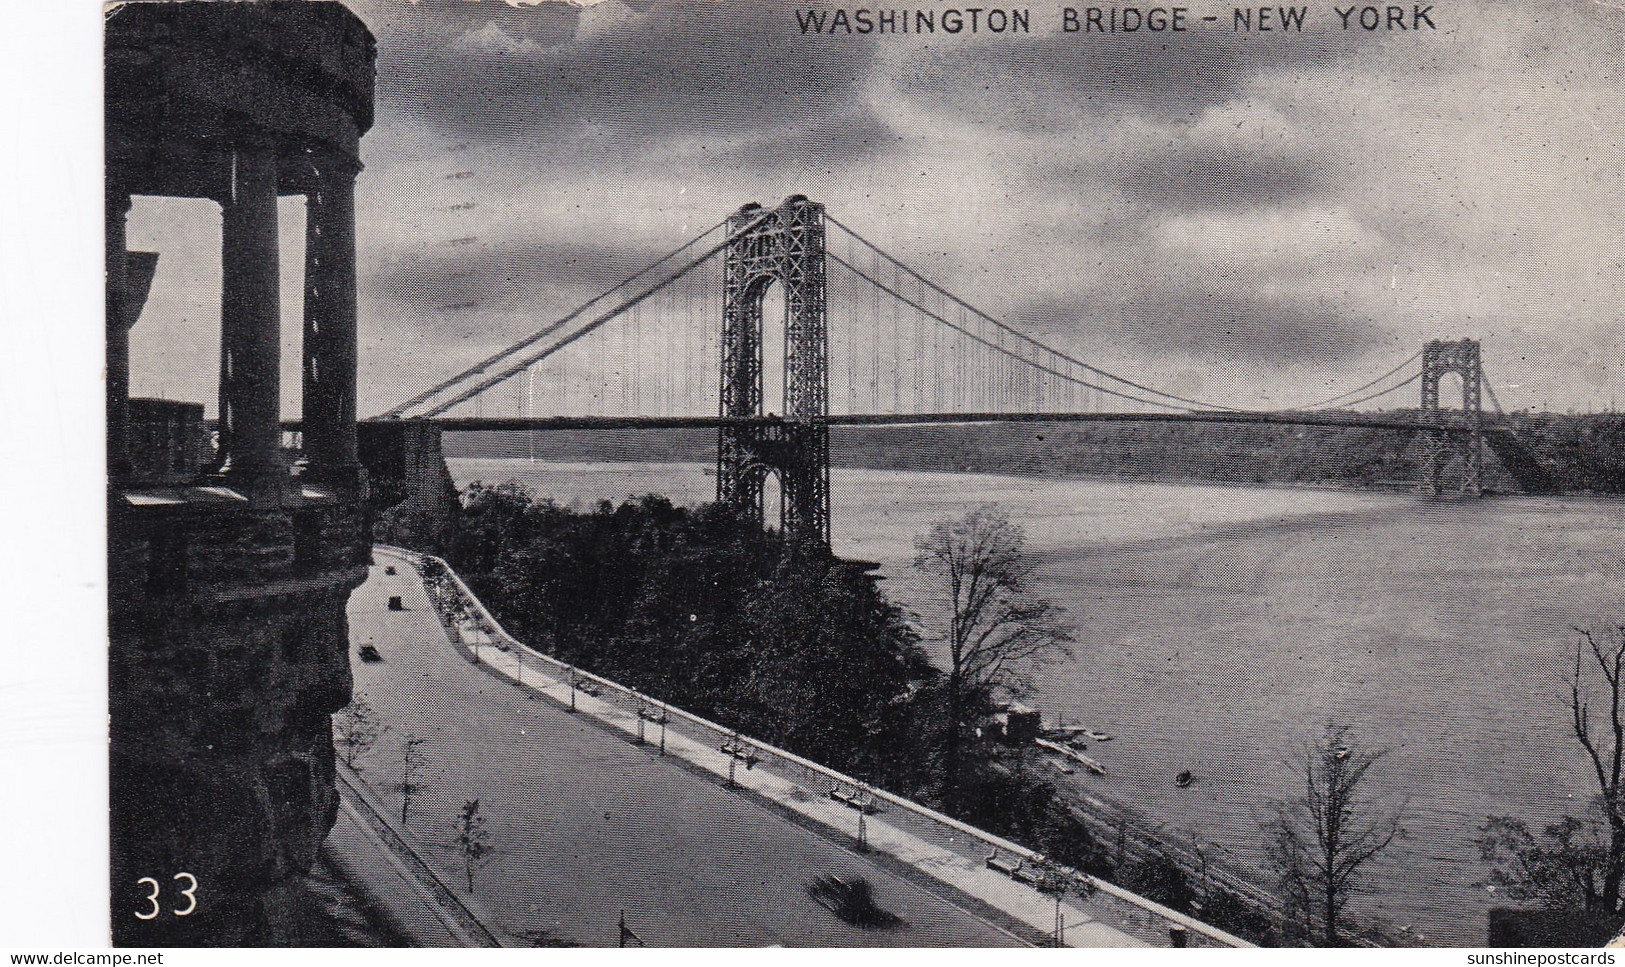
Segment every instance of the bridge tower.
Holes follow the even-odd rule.
[[[729,234],[741,233],[726,252],[721,354],[720,415],[724,418],[773,417],[765,423],[723,425],[719,432],[716,497],[764,521],[764,480],[776,473],[780,486],[780,518],[784,532],[794,540],[829,546],[829,455],[827,375],[828,361],[824,206],[794,194],[769,213],[752,202],[729,218]],[[784,400],[763,400],[763,299],[775,281],[782,286],[786,308],[784,348]]]
[[[1462,492],[1474,495],[1482,494],[1483,432],[1482,396],[1483,372],[1480,343],[1476,340],[1463,339],[1454,341],[1431,340],[1425,345],[1422,359],[1421,414],[1426,430],[1427,463],[1424,472],[1423,489],[1434,496],[1440,494],[1443,471],[1452,451],[1461,455],[1463,468]],[[1462,383],[1462,420],[1447,422],[1440,404],[1440,382],[1443,375],[1453,372],[1460,376]]]

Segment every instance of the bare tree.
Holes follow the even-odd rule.
[[[936,523],[915,541],[914,567],[940,582],[946,598],[946,625],[941,634],[949,652],[946,687],[947,725],[944,746],[944,798],[951,807],[958,797],[964,733],[979,710],[980,700],[997,688],[1017,695],[1026,689],[1034,665],[1070,654],[1071,631],[1060,619],[1062,609],[1029,593],[1032,565],[1026,560],[1024,530],[1005,519],[992,504],[973,509],[960,519]]]
[[[1287,899],[1323,944],[1334,947],[1342,942],[1341,915],[1350,896],[1360,888],[1362,868],[1403,834],[1400,810],[1375,812],[1361,788],[1370,770],[1385,753],[1358,748],[1350,726],[1328,723],[1318,741],[1303,754],[1298,771],[1303,791],[1299,797],[1277,806],[1276,816],[1266,827],[1266,848]]]
[[[355,770],[360,756],[373,746],[386,728],[378,721],[377,714],[362,694],[355,697],[347,707],[334,716],[335,738],[346,766]]]
[[[1625,626],[1616,626],[1601,634],[1578,628],[1569,697],[1572,731],[1585,751],[1597,784],[1598,794],[1582,815],[1565,815],[1536,833],[1521,819],[1511,816],[1490,816],[1482,827],[1477,842],[1484,860],[1495,865],[1484,885],[1512,900],[1531,903],[1553,910],[1579,910],[1588,915],[1610,916],[1619,910],[1625,861],[1625,790],[1621,787],[1622,759],[1625,755],[1625,713],[1622,709],[1622,667],[1625,663]],[[1596,691],[1604,692],[1608,720],[1596,723],[1591,715]]]
[[[490,834],[484,818],[480,814],[480,801],[476,799],[466,802],[459,815],[458,826],[457,847],[463,858],[468,891],[472,894],[474,887],[474,875],[476,870],[487,864],[493,848],[489,844]]]
[[[1625,758],[1625,717],[1622,713],[1622,665],[1625,661],[1625,625],[1620,625],[1601,637],[1587,629],[1576,629],[1579,635],[1571,686],[1571,711],[1573,728],[1593,767],[1599,790],[1598,802],[1609,826],[1608,848],[1602,872],[1601,890],[1594,903],[1603,911],[1611,913],[1619,909],[1622,876],[1625,872],[1625,803],[1621,799],[1622,762]],[[1606,685],[1608,720],[1599,727],[1591,719],[1591,683],[1585,673],[1587,651]]]

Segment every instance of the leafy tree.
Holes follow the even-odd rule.
[[[459,815],[458,822],[457,848],[463,858],[467,889],[472,894],[474,887],[474,875],[476,871],[489,863],[493,847],[489,844],[490,835],[485,819],[480,814],[480,801],[476,799],[466,802]]]
[[[1496,865],[1485,884],[1512,901],[1532,903],[1551,910],[1582,910],[1589,914],[1603,911],[1602,896],[1608,862],[1607,839],[1600,809],[1583,819],[1568,815],[1546,826],[1538,837],[1522,820],[1508,816],[1489,817],[1477,838],[1483,860]]]
[[[475,482],[467,487],[461,496],[462,512],[443,536],[444,555],[467,579],[484,575],[492,570],[505,547],[522,543],[526,537],[525,518],[533,498],[521,484],[511,481],[498,485]]]
[[[1620,909],[1622,877],[1625,871],[1625,788],[1622,784],[1622,767],[1625,763],[1625,717],[1622,669],[1625,664],[1625,624],[1600,633],[1578,628],[1573,672],[1570,678],[1570,719],[1573,732],[1585,753],[1599,792],[1585,816],[1565,816],[1544,828],[1538,838],[1523,820],[1508,816],[1489,817],[1478,840],[1484,860],[1496,864],[1487,884],[1505,890],[1507,897],[1555,909],[1577,909],[1589,914],[1613,915]],[[1594,692],[1601,692],[1607,718],[1600,723],[1593,718]]]
[[[1190,913],[1197,895],[1185,870],[1161,847],[1153,849],[1146,855],[1128,863],[1118,871],[1117,883],[1135,893],[1153,900],[1181,913]]]
[[[345,765],[353,769],[357,767],[358,758],[372,747],[386,728],[378,720],[377,714],[362,694],[355,697],[349,705],[334,717],[335,737]]]
[[[944,800],[951,809],[959,799],[964,738],[995,689],[1018,695],[1026,689],[1034,664],[1069,654],[1070,630],[1060,621],[1061,609],[1029,592],[1032,566],[1026,559],[1024,532],[990,505],[976,508],[957,520],[938,522],[916,540],[915,567],[940,584],[946,618],[940,634],[947,649],[945,692],[947,718],[943,750]]]
[[[933,674],[928,661],[898,609],[883,599],[861,568],[841,563],[788,556],[772,581],[756,583],[739,613],[744,649],[755,657],[737,685],[742,729],[821,761],[843,761],[847,768],[872,778],[887,745],[904,741],[895,712],[914,682]]]
[[[1351,726],[1328,723],[1318,741],[1304,752],[1297,771],[1304,791],[1296,799],[1277,805],[1275,818],[1266,826],[1266,848],[1287,900],[1324,945],[1335,946],[1342,942],[1341,917],[1350,896],[1360,888],[1365,866],[1403,834],[1400,811],[1375,811],[1361,788],[1370,770],[1385,753],[1358,748]]]

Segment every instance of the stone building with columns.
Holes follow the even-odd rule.
[[[304,880],[337,812],[330,715],[350,701],[346,601],[366,575],[371,541],[365,474],[357,458],[355,204],[360,138],[371,127],[375,49],[369,29],[343,5],[319,0],[266,0],[250,3],[135,2],[109,6],[105,21],[107,374],[111,763],[111,911],[114,941],[120,945],[274,944],[292,941],[302,913]],[[130,400],[130,344],[157,261],[153,253],[127,252],[125,225],[133,195],[207,199],[218,205],[222,262],[219,375],[212,446],[201,401]],[[302,373],[282,373],[278,197],[305,197]],[[301,380],[302,460],[284,446],[283,384],[289,377]]]

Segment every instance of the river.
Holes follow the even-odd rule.
[[[1027,532],[1040,592],[1067,609],[1077,637],[1072,658],[1044,668],[1030,701],[1051,721],[1081,722],[1117,736],[1089,749],[1108,769],[1090,788],[1164,826],[1169,834],[1221,850],[1238,866],[1256,866],[1268,802],[1292,795],[1291,759],[1328,719],[1354,725],[1365,743],[1387,752],[1368,780],[1373,799],[1403,806],[1407,835],[1372,868],[1371,891],[1353,909],[1409,928],[1429,944],[1482,944],[1492,895],[1478,883],[1486,874],[1472,841],[1486,816],[1505,812],[1539,825],[1581,807],[1592,790],[1566,707],[1576,627],[1625,622],[1625,558],[1620,553],[1620,503],[1579,497],[1431,501],[1396,493],[1207,486],[836,468],[832,473],[832,540],[836,554],[879,562],[891,597],[931,620],[934,596],[909,566],[915,534],[975,504],[995,503]],[[536,493],[576,507],[652,491],[687,504],[712,499],[715,480],[694,464],[552,464],[519,460],[451,460],[456,482],[519,480]],[[1188,768],[1198,781],[1178,789],[1171,777]]]

